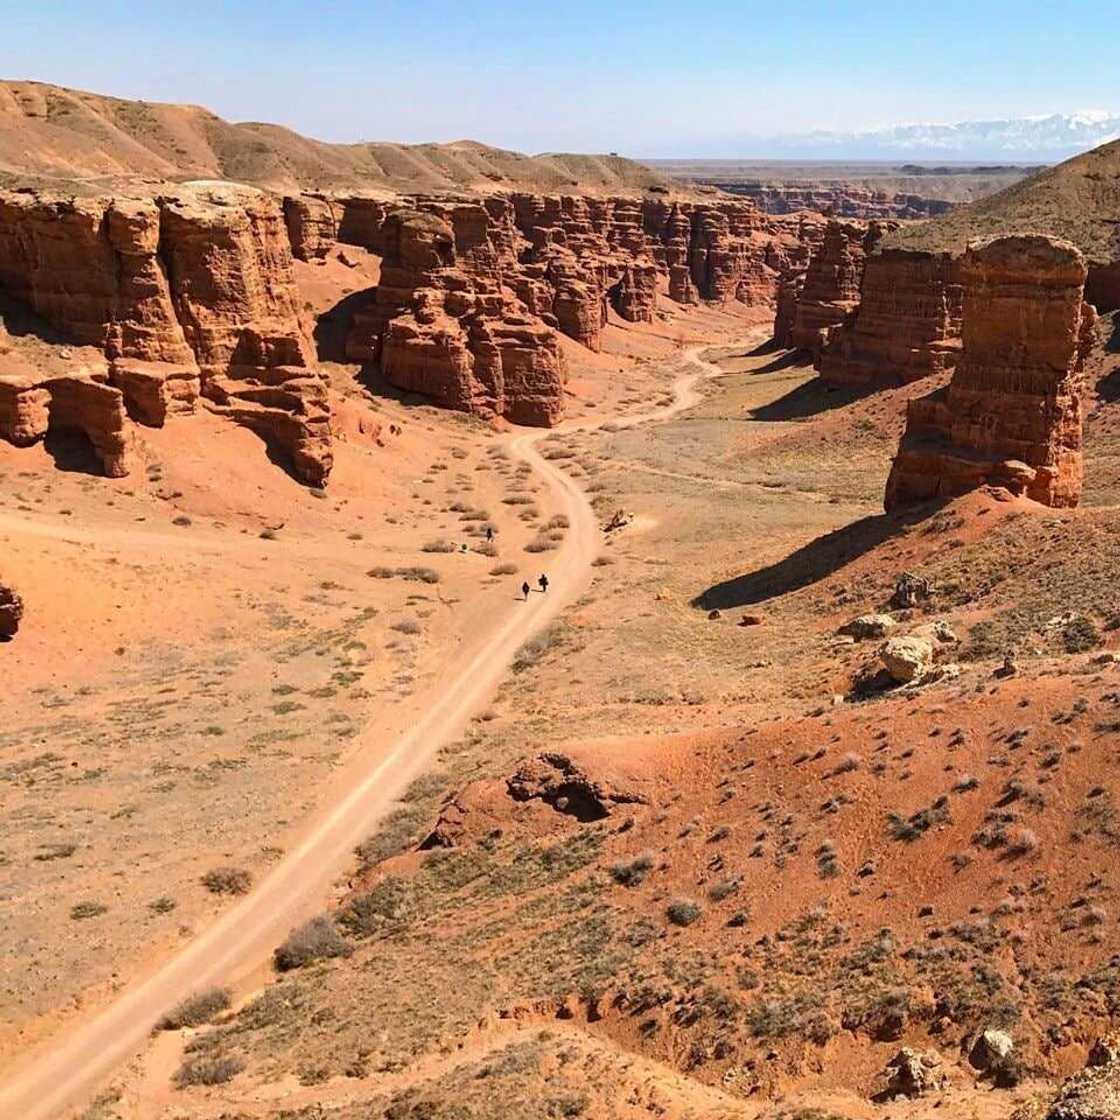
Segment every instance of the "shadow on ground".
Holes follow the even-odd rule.
[[[703,609],[729,609],[761,603],[813,584],[830,576],[865,553],[886,541],[900,529],[900,521],[890,516],[881,514],[863,518],[851,524],[817,538],[779,562],[709,587],[692,600],[692,606]]]
[[[868,390],[828,387],[817,377],[797,386],[780,398],[750,411],[750,416],[753,420],[767,422],[807,419],[825,412],[848,405],[868,394]]]

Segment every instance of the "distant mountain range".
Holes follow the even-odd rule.
[[[1043,162],[1060,160],[1120,137],[1120,116],[1104,110],[985,121],[970,121],[947,124],[927,123],[902,124],[879,130],[856,132],[816,131],[808,134],[775,136],[760,142],[767,155],[830,159],[856,159],[897,158],[955,160],[1001,160]]]

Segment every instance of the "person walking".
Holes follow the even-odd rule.
[[[486,538],[487,542],[493,542],[494,532],[493,527],[488,525],[486,528]]]
[[[523,598],[527,601],[529,596],[530,590],[530,585],[526,580],[522,585],[522,590]]]
[[[539,586],[542,593],[547,593],[549,582],[547,575],[542,573],[538,581]]]

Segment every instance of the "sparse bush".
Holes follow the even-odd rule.
[[[274,952],[274,967],[281,972],[296,969],[314,961],[349,956],[353,950],[351,946],[341,934],[329,916],[319,915],[291,932],[285,940]]]
[[[184,515],[179,515],[172,520],[172,524],[178,527],[189,527],[192,523],[191,519]]]
[[[566,529],[570,527],[570,522],[566,515],[558,514],[548,520],[543,527],[544,530]]]
[[[455,543],[442,537],[425,543],[421,547],[421,551],[428,553],[453,553],[457,551],[457,547]]]
[[[174,1082],[179,1089],[191,1086],[211,1086],[225,1084],[244,1069],[244,1061],[236,1056],[216,1057],[202,1055],[190,1058],[184,1062],[174,1076]]]
[[[249,892],[252,882],[251,872],[243,869],[226,866],[213,869],[203,875],[201,881],[206,888],[213,893],[218,894],[243,895]]]
[[[553,624],[541,633],[527,640],[519,649],[513,660],[512,669],[514,673],[521,673],[534,665],[544,657],[552,648],[560,643],[562,636],[562,631],[557,624]]]
[[[70,912],[71,919],[76,920],[84,920],[100,916],[108,911],[108,907],[100,902],[86,901],[78,903],[71,907]]]
[[[1066,652],[1072,654],[1086,652],[1097,647],[1101,642],[1101,634],[1095,622],[1087,616],[1079,615],[1070,621],[1064,628],[1062,632],[1062,641]]]
[[[712,885],[708,892],[709,898],[714,902],[720,902],[737,893],[741,884],[739,878],[735,877],[722,880]]]
[[[164,914],[169,913],[175,909],[177,905],[174,899],[166,896],[162,896],[149,903],[149,908],[153,913],[160,914]]]
[[[697,903],[686,899],[677,899],[670,903],[666,912],[668,919],[672,924],[683,927],[689,926],[698,920],[702,914],[702,909]]]
[[[524,547],[524,551],[531,553],[539,553],[556,549],[556,543],[543,533],[538,533],[536,537],[529,541]]]
[[[490,575],[495,576],[502,576],[516,574],[518,568],[516,564],[510,563],[502,563],[491,568]]]
[[[414,619],[405,619],[392,624],[391,629],[400,633],[408,635],[417,635],[421,633],[422,628],[419,622]]]
[[[228,1009],[231,1004],[231,993],[228,988],[212,987],[205,990],[189,995],[158,1021],[157,1030],[178,1030],[188,1027],[195,1027],[211,1021],[215,1015]]]
[[[396,570],[390,567],[381,565],[382,566],[376,566],[368,571],[367,575],[372,578],[385,579],[393,578]]]
[[[641,884],[647,873],[654,867],[654,856],[647,852],[638,855],[629,861],[621,861],[612,865],[610,872],[613,879],[621,885],[628,887],[635,887]]]

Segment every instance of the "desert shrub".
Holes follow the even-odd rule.
[[[372,568],[366,573],[370,578],[386,579],[394,578],[395,573],[395,569],[387,566],[380,565]]]
[[[166,896],[161,896],[149,903],[149,909],[157,914],[164,914],[169,913],[175,909],[177,904],[174,899]]]
[[[515,655],[512,665],[513,673],[519,673],[524,672],[543,658],[550,650],[562,641],[562,630],[557,624],[553,624],[544,631],[523,643]]]
[[[613,879],[621,885],[628,887],[635,887],[641,884],[647,873],[654,867],[654,858],[651,853],[645,852],[628,861],[620,861],[612,865],[610,872]]]
[[[405,619],[392,624],[391,629],[400,633],[408,635],[416,635],[420,634],[422,629],[419,622],[414,619]]]
[[[834,774],[839,775],[849,773],[858,770],[862,761],[859,755],[853,752],[849,752],[840,759],[834,769]]]
[[[191,519],[185,515],[181,515],[176,517],[172,520],[172,524],[179,527],[189,527],[192,523]]]
[[[556,542],[552,541],[548,536],[542,533],[538,533],[538,535],[527,543],[524,547],[524,551],[531,553],[539,553],[556,549]]]
[[[229,1008],[231,1004],[231,993],[229,989],[215,986],[187,996],[174,1008],[163,1016],[157,1023],[157,1030],[178,1030],[188,1027],[194,1027],[209,1022],[216,1014]]]
[[[396,575],[408,581],[421,582],[428,584],[434,584],[439,583],[441,578],[440,573],[431,567],[415,566],[396,568]]]
[[[475,545],[474,551],[479,554],[492,559],[498,555],[498,550],[496,545],[491,541],[483,541]]]
[[[698,920],[702,914],[702,909],[697,903],[686,899],[678,899],[671,902],[667,908],[666,912],[668,919],[672,924],[683,927],[689,926]]]
[[[428,553],[452,553],[457,551],[457,547],[454,542],[444,538],[440,538],[424,543],[421,547],[421,551]]]
[[[518,568],[516,564],[506,562],[496,565],[490,569],[490,575],[495,576],[502,576],[516,574]]]
[[[72,906],[70,910],[70,917],[74,920],[83,920],[97,917],[107,912],[108,908],[106,905],[99,902],[87,901],[82,901]]]
[[[600,567],[609,566],[614,564],[613,558],[606,556],[597,556],[592,562],[592,567]]]
[[[176,1087],[183,1088],[190,1086],[212,1086],[226,1083],[244,1069],[244,1062],[241,1058],[233,1056],[218,1057],[202,1055],[190,1058],[184,1062],[174,1076]]]
[[[714,902],[720,902],[737,893],[740,887],[740,880],[737,878],[728,878],[720,881],[712,885],[708,892],[709,898]]]
[[[244,895],[249,891],[252,881],[251,873],[244,869],[226,866],[210,870],[202,876],[201,882],[211,892],[217,894]]]
[[[570,527],[570,522],[566,515],[558,514],[549,519],[543,527],[545,530],[566,529]]]
[[[514,506],[519,505],[529,505],[533,504],[535,500],[531,494],[523,493],[508,493],[502,500],[503,504]]]
[[[1070,621],[1064,628],[1062,632],[1063,645],[1066,652],[1071,654],[1083,652],[1096,648],[1101,643],[1101,634],[1093,619],[1080,615]]]
[[[274,967],[281,972],[296,969],[314,961],[349,956],[353,949],[341,934],[329,916],[320,915],[293,930],[273,954]]]

